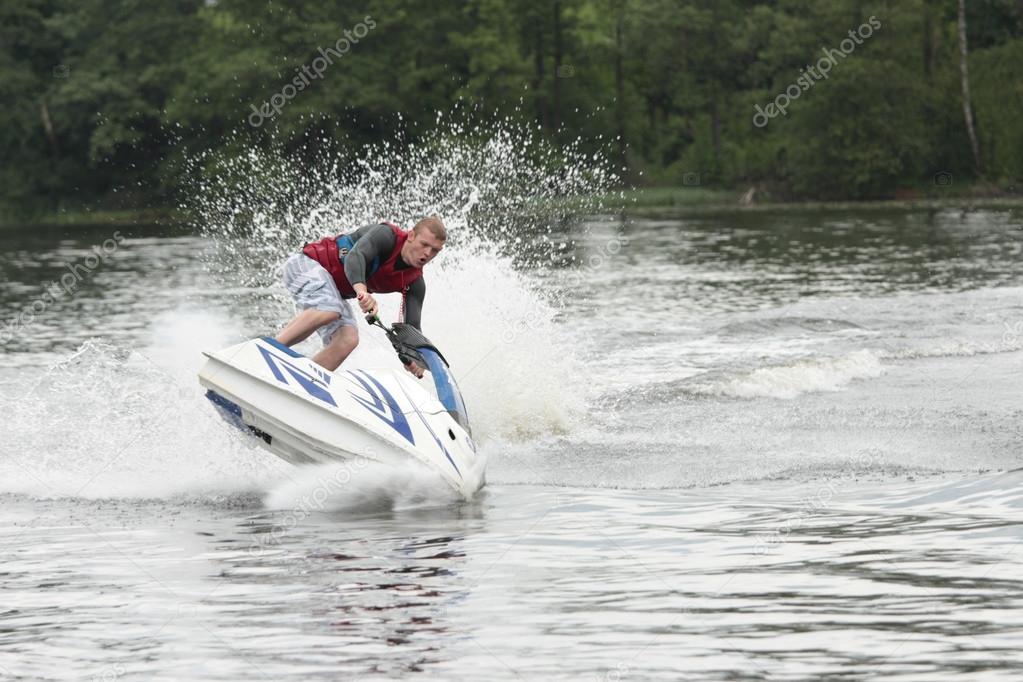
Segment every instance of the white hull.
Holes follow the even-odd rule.
[[[473,440],[442,404],[403,370],[340,370],[332,373],[270,339],[255,339],[207,355],[199,374],[200,383],[215,395],[208,395],[224,415],[240,427],[258,431],[257,435],[267,449],[293,464],[326,463],[362,458],[401,468],[412,459],[434,470],[467,500],[485,483]]]

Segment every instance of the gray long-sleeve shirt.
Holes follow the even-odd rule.
[[[381,265],[388,259],[397,242],[397,238],[389,226],[381,224],[370,224],[361,227],[350,234],[355,243],[352,249],[344,258],[344,268],[346,277],[351,284],[366,283],[368,266],[376,258]],[[421,276],[409,286],[405,299],[405,322],[421,331],[421,314],[426,291],[425,279]],[[395,269],[399,270],[412,267],[403,261],[400,255],[395,260]]]

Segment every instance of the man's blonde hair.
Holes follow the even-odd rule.
[[[413,232],[418,235],[422,229],[427,229],[438,239],[442,241],[446,241],[447,234],[445,226],[439,217],[435,216],[430,216],[419,221],[413,228]]]

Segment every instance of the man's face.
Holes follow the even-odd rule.
[[[432,260],[444,246],[444,242],[440,240],[428,229],[422,229],[417,233],[413,231],[406,243],[407,253],[403,254],[404,259],[410,265],[421,268]]]

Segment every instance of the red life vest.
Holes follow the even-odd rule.
[[[387,258],[373,270],[373,264],[367,263],[367,280],[365,284],[371,293],[379,293],[406,292],[409,286],[422,276],[422,268],[408,267],[397,270],[395,266],[402,248],[411,233],[401,230],[395,223],[381,222],[390,227],[396,238],[396,245]],[[306,244],[302,250],[305,255],[315,260],[330,273],[343,298],[355,298],[356,294],[344,271],[343,258],[355,243],[349,235],[339,235],[335,237],[326,237],[318,241]],[[339,247],[339,240],[347,242],[347,248]]]

